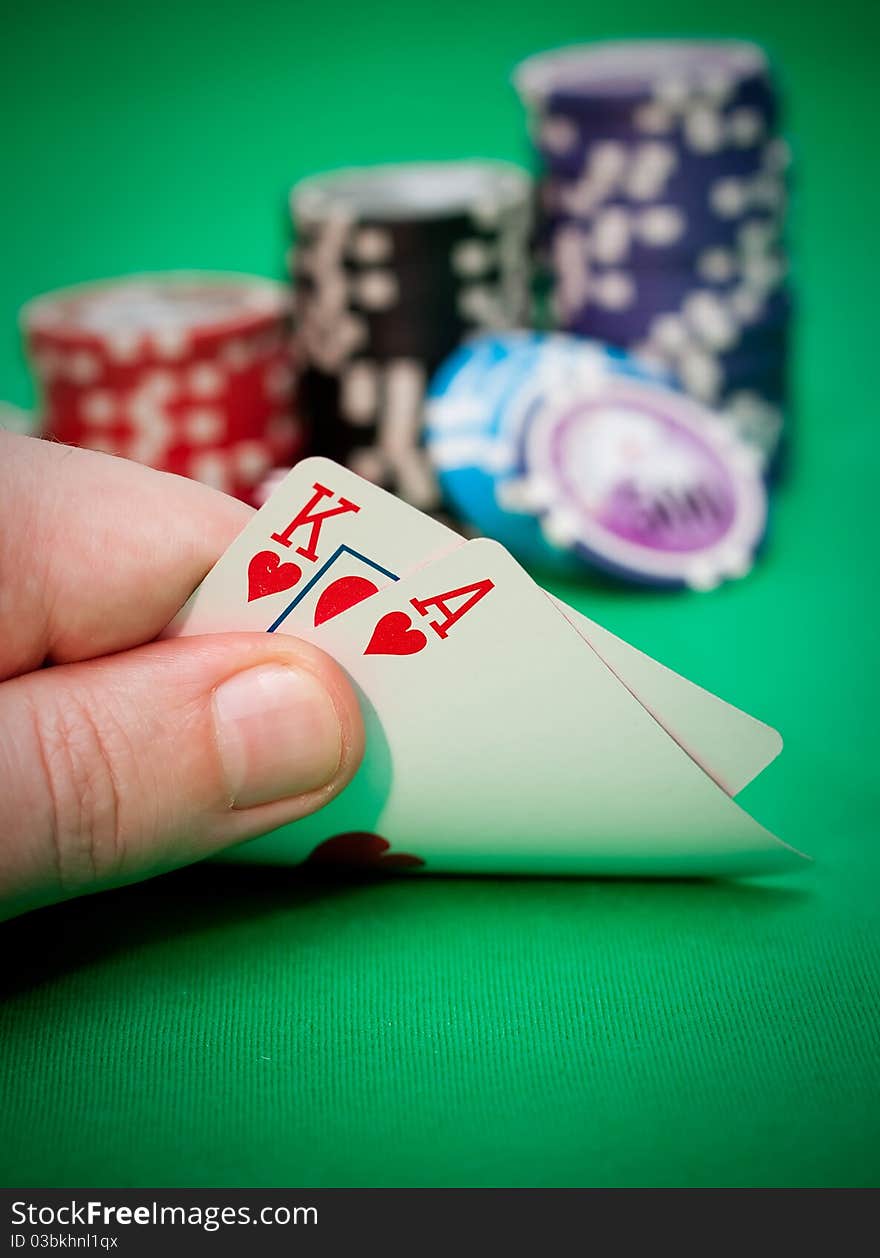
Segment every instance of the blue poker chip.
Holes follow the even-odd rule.
[[[707,588],[748,571],[766,525],[766,496],[755,451],[738,439],[734,428],[669,386],[667,379],[628,356],[568,335],[525,333],[479,338],[456,351],[432,381],[426,415],[426,444],[448,504],[470,526],[500,541],[527,563],[567,569],[584,564],[642,584]]]
[[[471,339],[449,357],[435,375],[429,387],[425,409],[425,443],[446,504],[455,515],[477,531],[500,541],[526,562],[553,569],[573,569],[572,559],[547,543],[535,518],[527,513],[509,512],[503,505],[498,490],[515,471],[508,447],[496,428],[509,394],[515,391],[525,371],[534,363],[546,339],[541,333],[525,331],[498,335],[486,335]]]

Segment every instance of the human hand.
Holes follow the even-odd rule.
[[[297,819],[319,808],[348,784],[362,755],[363,733],[357,700],[342,671],[319,650],[290,636],[234,633],[153,642],[249,518],[250,508],[204,486],[120,459],[0,432],[0,916],[162,872]]]

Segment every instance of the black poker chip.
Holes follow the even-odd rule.
[[[480,331],[509,329],[526,323],[531,315],[530,254],[534,197],[531,178],[517,167],[486,160],[449,163],[418,163],[343,170],[305,179],[291,192],[291,209],[296,238],[292,268],[295,291],[296,342],[300,369],[300,405],[311,422],[315,448],[426,510],[440,502],[438,485],[423,450],[422,409],[425,385],[435,369],[466,337]]]

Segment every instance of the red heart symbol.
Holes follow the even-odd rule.
[[[248,568],[248,602],[272,594],[292,588],[301,579],[302,571],[300,567],[290,562],[282,564],[279,558],[274,552],[264,551],[253,555]]]
[[[378,592],[378,587],[371,581],[361,576],[353,575],[339,579],[324,590],[317,602],[314,615],[314,624],[317,626],[343,612],[354,605]]]
[[[397,611],[388,613],[379,620],[365,649],[364,654],[379,654],[410,655],[420,652],[427,644],[426,635],[420,630],[411,628],[412,622],[410,617],[407,613]]]
[[[350,832],[335,836],[317,845],[310,854],[306,862],[309,866],[382,870],[419,868],[425,863],[421,858],[407,853],[393,853],[389,851],[390,843],[379,835],[367,832]]]

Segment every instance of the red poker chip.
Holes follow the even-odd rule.
[[[206,273],[171,273],[99,282],[37,298],[21,312],[29,355],[42,395],[43,433],[60,441],[122,455],[161,469],[189,476],[250,501],[269,469],[301,455],[304,437],[293,407],[293,375],[289,336],[289,295],[284,286],[255,277]]]
[[[42,338],[67,347],[93,348],[98,354],[123,364],[150,358],[160,362],[179,361],[200,348],[222,345],[237,336],[250,336],[289,318],[291,297],[285,286],[263,278],[233,273],[195,272],[171,272],[131,276],[89,283],[40,296],[27,303],[22,312],[22,323],[29,337]]]

